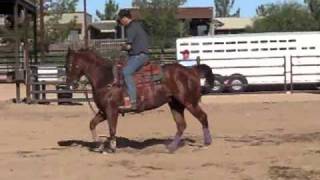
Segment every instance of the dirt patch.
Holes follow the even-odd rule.
[[[177,130],[168,106],[164,106],[156,110],[134,115],[119,117],[117,133],[117,152],[113,154],[104,154],[91,151],[98,146],[91,139],[89,128],[89,122],[93,117],[92,113],[87,105],[79,106],[35,105],[15,104],[5,101],[0,101],[0,179],[21,180],[19,179],[48,180],[82,180],[93,179],[98,180],[107,179],[172,180],[192,180],[196,179],[207,180],[217,179],[238,180],[294,180],[319,180],[320,150],[320,120],[320,96],[307,94],[287,95],[282,94],[269,95],[207,96],[202,98],[202,106],[209,118],[210,127],[213,137],[213,142],[211,146],[207,147],[203,145],[203,133],[200,124],[189,112],[185,113],[188,125],[180,147],[176,153],[169,153],[165,146],[172,140]],[[108,135],[108,124],[104,122],[98,126],[97,132],[103,141]]]
[[[296,168],[279,166],[272,166],[271,168],[270,166],[268,173],[269,175],[271,180],[316,180],[320,179],[320,171],[310,170],[305,170],[300,168]]]
[[[230,142],[245,144],[251,146],[272,145],[279,145],[285,143],[310,143],[319,142],[320,144],[320,132],[313,132],[315,133],[295,134],[281,134],[277,135],[271,134],[265,134],[257,136],[252,136],[248,135],[240,137],[222,137],[225,141]]]

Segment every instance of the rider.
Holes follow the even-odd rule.
[[[121,109],[132,110],[137,110],[137,97],[136,86],[135,82],[133,78],[134,73],[140,68],[148,61],[149,45],[149,40],[148,36],[146,32],[138,21],[132,19],[131,12],[127,9],[122,9],[118,14],[118,22],[126,28],[126,36],[127,40],[126,44],[121,49],[128,51],[128,64],[124,67],[123,72],[124,77],[128,92],[130,99],[130,104],[125,105],[120,107]]]

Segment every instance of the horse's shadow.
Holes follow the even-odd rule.
[[[138,150],[142,150],[146,148],[154,146],[161,145],[167,146],[172,140],[173,139],[168,138],[164,138],[160,139],[156,138],[147,139],[142,141],[132,140],[129,139],[124,137],[117,137],[117,148],[119,149],[126,148],[130,148]],[[92,142],[80,140],[63,140],[57,142],[59,146],[69,147],[78,146],[84,147],[90,149],[88,150],[93,150],[99,147],[100,143],[96,142]],[[183,140],[183,145],[186,143],[191,144],[195,143],[195,140],[188,138],[187,138]],[[109,140],[107,140],[103,143],[105,144],[105,148],[109,148]]]

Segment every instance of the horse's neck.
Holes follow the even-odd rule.
[[[111,77],[112,75],[112,69],[109,73],[110,70],[108,69],[100,63],[88,63],[85,71],[85,75],[89,81],[93,89],[94,90],[95,90],[106,87],[106,86],[112,82],[113,77]],[[110,77],[107,77],[108,76]]]

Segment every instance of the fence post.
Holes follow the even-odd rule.
[[[160,56],[160,62],[163,61],[164,61],[164,49],[161,49]]]
[[[26,102],[29,103],[31,102],[31,94],[30,90],[31,92],[30,85],[30,64],[29,53],[29,49],[28,42],[25,42],[23,50],[24,51],[23,55],[24,53],[24,60],[25,72],[25,76],[26,92]]]
[[[290,60],[290,93],[293,93],[293,69],[294,63],[293,65],[292,58],[293,58],[291,55]]]
[[[283,58],[284,62],[284,90],[287,94],[288,89],[287,88],[287,61],[286,63],[287,59],[285,55]]]
[[[200,65],[200,57],[198,55],[196,59],[197,65]]]

